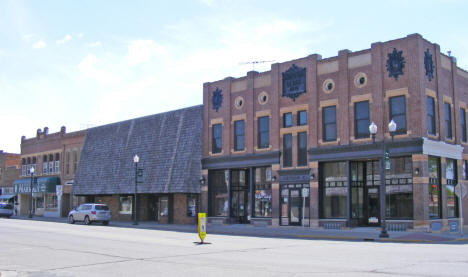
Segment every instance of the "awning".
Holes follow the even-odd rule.
[[[33,179],[32,190],[35,194],[37,192],[42,193],[56,193],[56,185],[60,185],[60,178],[55,176],[53,177],[38,177],[35,181]],[[14,186],[14,190],[16,194],[26,193],[30,193],[31,183],[31,178],[24,178],[15,180],[13,184]]]
[[[8,200],[16,196],[14,195],[4,194],[6,195],[0,195],[0,200]]]

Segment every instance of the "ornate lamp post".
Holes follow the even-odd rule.
[[[35,170],[35,168],[33,167],[31,167],[29,173],[30,171],[30,202],[29,213],[28,217],[31,218],[33,217],[33,177]]]
[[[133,225],[138,225],[137,216],[137,186],[138,180],[137,182],[138,174],[138,167],[139,159],[138,155],[135,155],[133,159],[135,166],[135,183],[134,202],[134,212]]]
[[[382,144],[382,157],[380,161],[380,184],[381,182],[380,191],[380,208],[381,228],[381,232],[379,237],[384,238],[388,238],[389,236],[386,229],[385,211],[386,207],[386,203],[385,199],[386,193],[386,184],[385,169],[384,169],[386,157],[386,148],[385,135],[384,133]],[[372,136],[373,143],[375,143],[375,137],[378,129],[376,123],[372,122],[369,127],[369,131]],[[395,122],[392,119],[388,125],[388,129],[392,138],[392,143],[393,141],[394,135],[397,127]]]

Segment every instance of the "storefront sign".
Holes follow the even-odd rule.
[[[17,194],[26,193],[30,193],[31,191],[31,185],[25,184],[18,184],[14,186],[15,190],[16,195]],[[33,183],[32,189],[33,193],[39,193],[46,192],[46,186],[44,183],[40,184],[35,184]]]
[[[310,178],[309,175],[280,175],[279,178],[279,182],[282,183],[300,183],[304,182],[308,183]]]
[[[450,222],[449,224],[449,228],[450,232],[458,232],[458,222]]]
[[[200,239],[202,244],[206,236],[206,213],[198,213],[198,234]]]
[[[264,200],[271,200],[271,194],[266,193],[263,191],[256,191],[255,194],[255,199]]]
[[[325,191],[327,197],[328,196],[346,196],[347,194],[347,187],[327,187]]]

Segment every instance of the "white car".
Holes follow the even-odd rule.
[[[13,209],[14,209],[12,204],[6,203],[0,203],[0,216],[10,218],[13,214]]]
[[[94,222],[102,222],[103,225],[108,225],[111,218],[111,214],[109,209],[107,205],[103,204],[86,203],[81,205],[77,208],[69,212],[68,219],[69,224],[73,224],[77,221],[81,221],[88,225]]]

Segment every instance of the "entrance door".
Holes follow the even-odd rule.
[[[149,195],[148,200],[148,219],[151,221],[158,221],[158,197],[155,195]]]
[[[248,215],[249,195],[249,178],[247,170],[231,170],[231,192],[230,190],[231,197],[230,201],[231,203],[230,211],[231,223],[248,223]]]
[[[378,226],[380,221],[380,211],[379,192],[380,186],[379,161],[357,161],[350,163],[351,183],[351,219],[359,226]]]
[[[301,225],[302,215],[302,200],[301,193],[300,189],[291,189],[290,192],[290,198],[289,213],[290,225]]]

